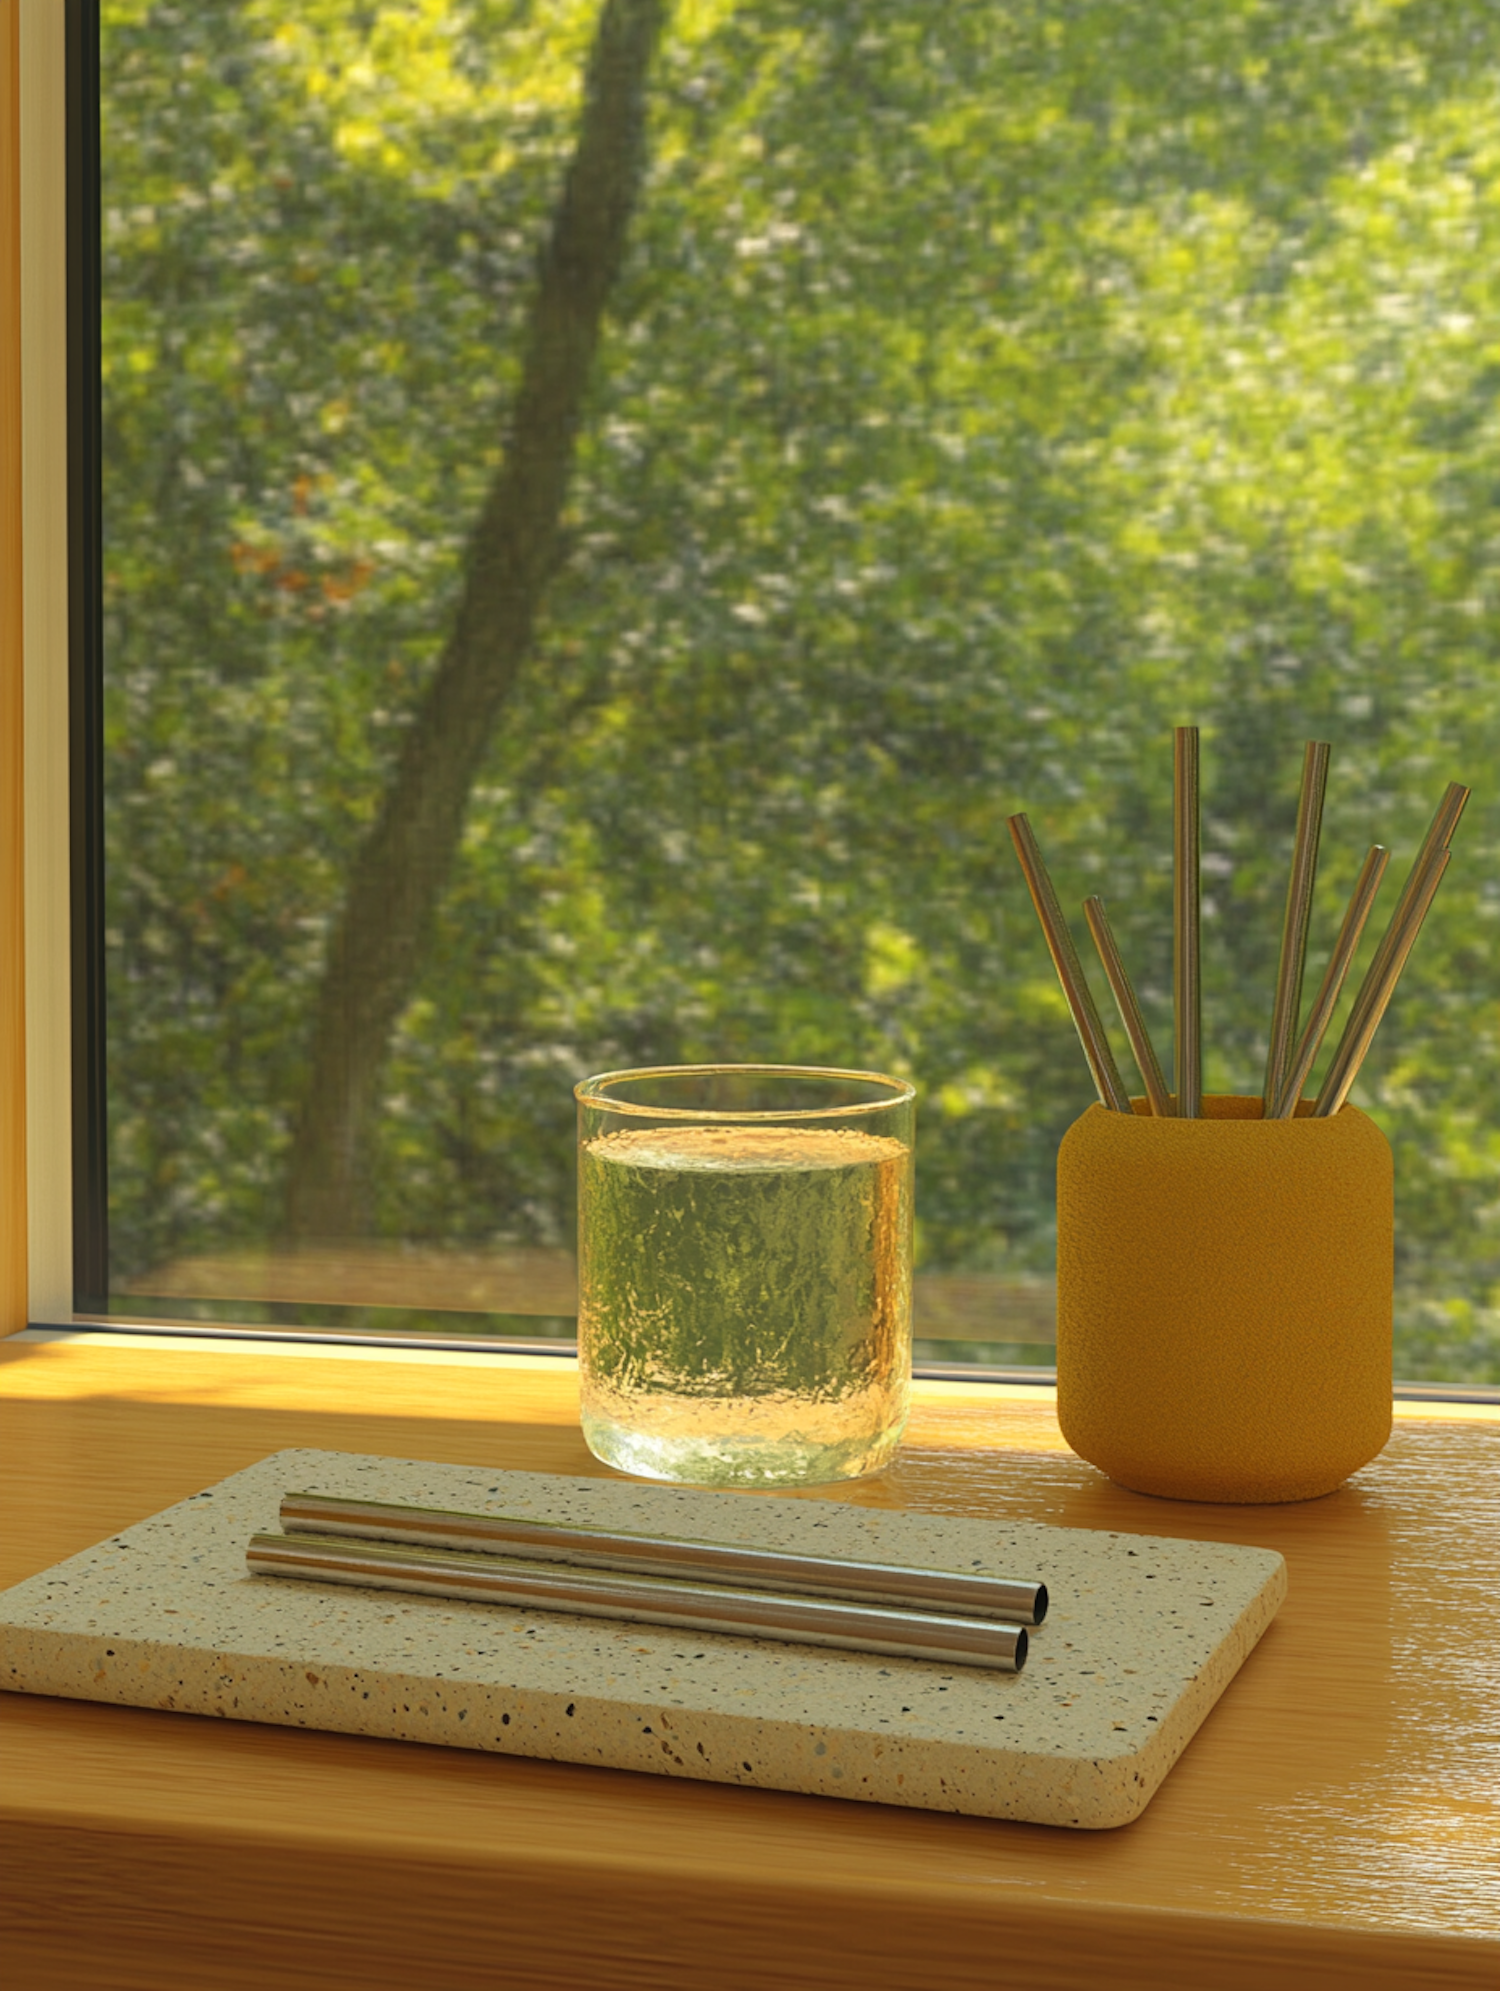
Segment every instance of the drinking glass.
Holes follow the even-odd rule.
[[[705,1485],[766,1487],[821,1483],[877,1471],[890,1462],[906,1421],[910,1384],[914,1089],[903,1081],[871,1072],[757,1065],[704,1065],[608,1073],[579,1083],[579,1359],[583,1432],[597,1458],[629,1473]]]

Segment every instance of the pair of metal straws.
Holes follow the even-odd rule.
[[[287,1577],[796,1642],[1014,1672],[1025,1666],[1029,1626],[1041,1625],[1049,1603],[1045,1584],[978,1573],[871,1563],[736,1544],[632,1533],[512,1515],[478,1514],[295,1491],[281,1502],[282,1533],[256,1533],[246,1551],[251,1574]]]
[[[1385,871],[1390,852],[1374,844],[1364,862],[1309,1016],[1296,1037],[1331,746],[1312,740],[1305,752],[1263,1094],[1263,1118],[1294,1118]],[[1174,735],[1174,1012],[1175,1092],[1169,1092],[1103,904],[1097,895],[1084,900],[1084,911],[1142,1078],[1151,1114],[1163,1117],[1201,1118],[1200,828],[1198,728],[1182,727]],[[1451,855],[1449,847],[1471,790],[1453,782],[1439,804],[1381,943],[1362,983],[1310,1115],[1327,1118],[1343,1106],[1401,975]],[[1024,813],[1009,818],[1010,833],[1102,1103],[1108,1110],[1133,1112],[1034,834]]]

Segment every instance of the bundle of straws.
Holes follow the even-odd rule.
[[[1298,1035],[1305,958],[1331,746],[1314,740],[1306,745],[1263,1092],[1263,1118],[1294,1118],[1390,857],[1387,848],[1373,844],[1365,860],[1311,1009]],[[1150,1113],[1165,1117],[1202,1118],[1201,1064],[1199,735],[1196,726],[1174,731],[1174,1089],[1168,1090],[1103,904],[1097,895],[1084,900],[1084,912],[1142,1077]],[[1449,862],[1450,845],[1471,790],[1454,782],[1447,787],[1354,1002],[1310,1113],[1321,1118],[1337,1113],[1347,1099]],[[1103,1107],[1114,1111],[1133,1112],[1033,831],[1024,812],[1008,819],[1012,838]]]

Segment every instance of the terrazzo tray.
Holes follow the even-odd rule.
[[[405,1461],[333,1452],[288,1449],[0,1594],[0,1684],[12,1690],[448,1745],[684,1777],[1084,1828],[1121,1826],[1140,1814],[1270,1621],[1287,1590],[1283,1558],[1259,1549],[763,1497]],[[277,1527],[280,1497],[296,1489],[748,1542],[882,1561],[974,1568],[1047,1581],[1052,1607],[1018,1676],[770,1642],[246,1575],[244,1553],[251,1533]]]

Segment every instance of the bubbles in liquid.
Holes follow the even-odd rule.
[[[847,1167],[851,1165],[905,1158],[908,1151],[902,1141],[853,1130],[765,1126],[711,1126],[680,1128],[663,1128],[613,1133],[586,1144],[585,1151],[602,1159],[636,1167],[701,1171],[799,1170]]]
[[[892,1454],[905,1419],[910,1370],[911,1155],[905,1142],[847,1129],[701,1126],[616,1132],[585,1143],[580,1153],[580,1361],[584,1430],[596,1454],[626,1470],[711,1484],[805,1484],[874,1470]]]

